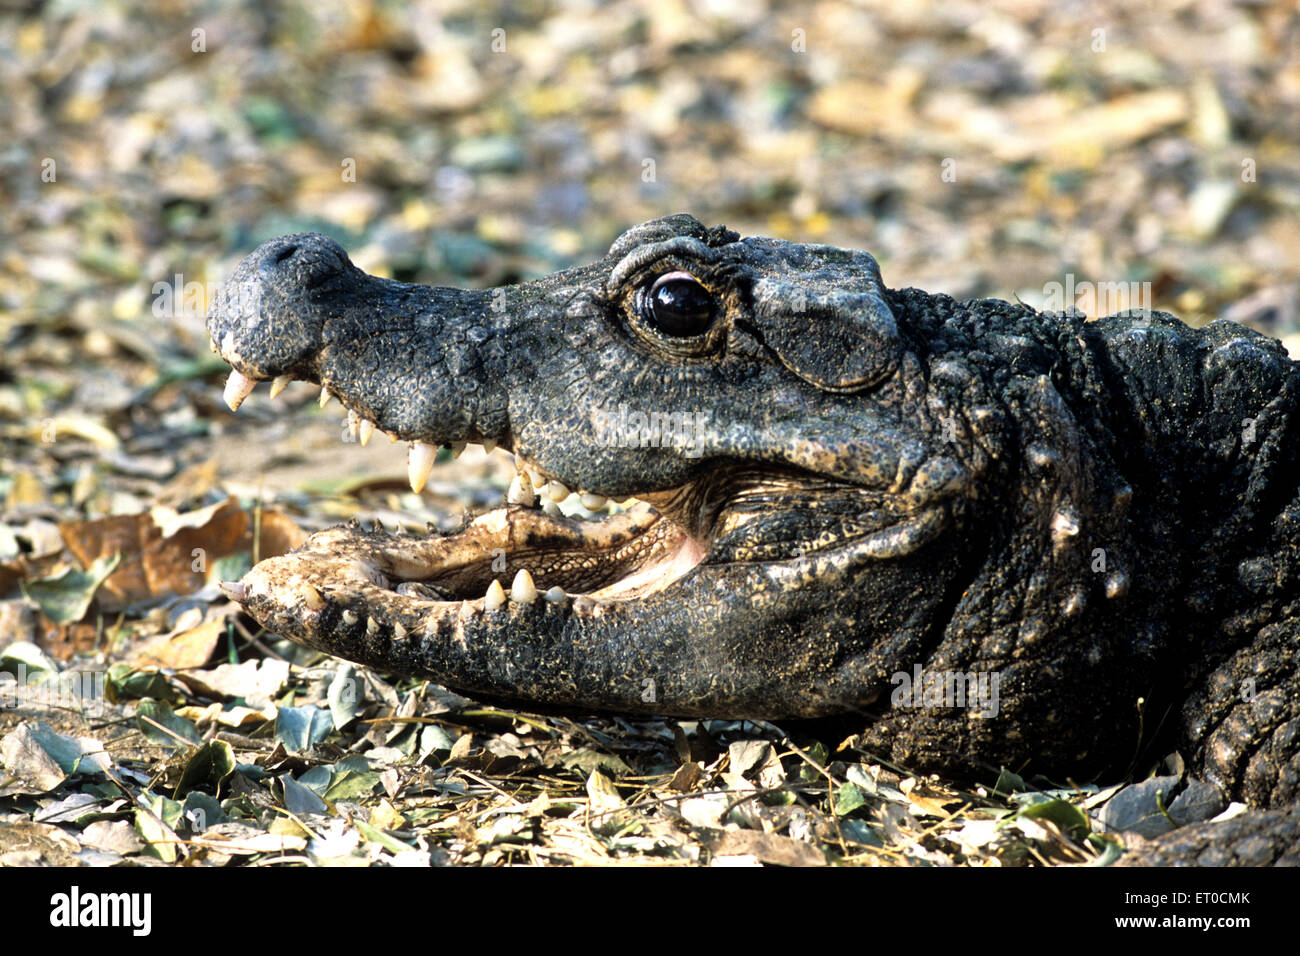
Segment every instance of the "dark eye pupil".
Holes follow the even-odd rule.
[[[678,337],[696,336],[707,330],[714,317],[716,305],[711,295],[701,284],[687,273],[675,272],[659,277],[652,286],[647,296],[648,319],[663,334]]]

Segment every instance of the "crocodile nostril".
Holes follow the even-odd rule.
[[[299,247],[296,243],[288,244],[281,250],[275,256],[275,263],[278,265],[296,253]]]

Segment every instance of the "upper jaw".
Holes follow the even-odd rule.
[[[304,378],[324,344],[324,316],[312,304],[335,287],[369,279],[354,266],[338,244],[320,234],[303,234],[280,237],[264,243],[240,263],[218,290],[208,310],[207,323],[212,348],[248,381],[268,380],[292,373]],[[236,390],[229,396],[237,403],[243,399]]]

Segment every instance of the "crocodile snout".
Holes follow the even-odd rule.
[[[298,234],[269,240],[244,259],[215,295],[209,309],[207,323],[213,349],[236,369],[226,389],[227,404],[237,408],[258,381],[272,379],[311,378],[313,360],[322,347],[322,305],[332,289],[344,286],[352,273],[359,272],[336,241],[319,234]]]

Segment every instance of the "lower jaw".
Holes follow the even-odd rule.
[[[700,563],[706,551],[702,545],[644,502],[625,512],[598,521],[559,517],[528,508],[507,505],[477,517],[458,533],[417,537],[351,529],[331,529],[313,536],[301,551],[301,569],[330,590],[352,583],[375,585],[398,596],[434,605],[469,605],[465,610],[492,609],[505,599],[526,604],[541,598],[556,603],[602,604],[643,598],[665,589]]]

